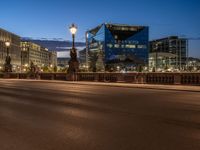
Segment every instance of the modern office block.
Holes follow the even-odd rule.
[[[159,71],[166,70],[182,70],[186,69],[187,60],[188,56],[188,40],[184,38],[180,38],[177,36],[169,36],[171,37],[161,38],[163,39],[154,40],[150,42],[150,46],[149,63],[149,68],[155,70]]]
[[[86,63],[89,67],[89,70],[94,72],[99,71],[105,71],[126,70],[136,70],[139,68],[144,67],[148,65],[148,59],[149,29],[148,27],[142,26],[121,25],[117,24],[110,24],[104,23],[91,30],[87,31],[86,36]]]

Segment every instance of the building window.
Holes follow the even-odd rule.
[[[148,47],[145,45],[138,45],[137,48],[142,49],[146,49]]]
[[[119,44],[115,44],[114,46],[115,48],[119,48],[121,46]]]
[[[126,48],[136,48],[136,45],[134,45],[126,44]]]
[[[111,44],[107,44],[108,49],[109,48],[112,48],[114,46]]]

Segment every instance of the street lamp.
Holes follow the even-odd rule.
[[[72,35],[73,42],[72,49],[76,48],[75,47],[75,35],[77,31],[77,28],[75,24],[72,24],[69,29],[70,29],[70,31]]]
[[[69,61],[69,64],[68,73],[74,76],[76,72],[78,72],[79,67],[79,63],[77,57],[77,52],[75,46],[75,35],[77,31],[77,26],[74,24],[72,24],[69,28],[70,31],[72,35],[72,41],[73,39],[72,48],[70,51],[70,57],[71,57]]]
[[[7,49],[7,56],[6,54],[7,58],[9,55],[9,51],[10,43],[11,42],[7,41],[6,40],[5,45]]]
[[[10,42],[8,41],[5,42],[6,47],[10,47]]]
[[[8,41],[6,41],[5,44],[7,51],[7,53],[5,61],[5,72],[8,72],[6,73],[11,72],[12,72],[11,58],[9,55],[9,50],[11,43]]]

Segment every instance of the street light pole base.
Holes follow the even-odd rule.
[[[75,48],[73,48],[70,50],[70,54],[71,58],[68,63],[69,65],[69,67],[67,72],[68,76],[67,74],[68,78],[67,76],[68,79],[66,80],[72,81],[76,81],[77,80],[76,75],[76,74],[79,70],[79,63],[77,57],[77,53]]]
[[[67,74],[67,80],[70,81],[77,81],[77,77],[76,73],[78,72],[79,68],[79,64],[78,60],[70,60],[69,62],[69,66]]]
[[[79,70],[79,64],[78,60],[70,60],[69,63],[68,74],[70,74],[77,73]]]
[[[7,56],[5,61],[4,68],[4,72],[7,73],[13,72],[12,71],[11,58],[10,56]]]
[[[68,63],[69,64],[68,73],[74,73],[78,72],[79,68],[79,63],[77,57],[77,50],[74,48],[73,47],[70,51],[70,56],[71,58]]]
[[[4,67],[5,67],[4,72],[7,73],[11,73],[12,71],[12,65],[10,64],[5,64]]]

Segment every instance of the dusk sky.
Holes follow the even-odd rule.
[[[69,0],[71,1],[65,0],[1,0],[0,19],[0,27],[15,33],[22,37],[43,38],[61,38],[65,40],[71,40],[71,36],[69,32],[68,27],[72,22],[78,25],[77,41],[84,41],[85,31],[98,25],[104,22],[125,24],[150,26],[150,39],[160,38],[171,35],[178,35],[182,37],[191,38],[190,43],[190,56],[200,57],[200,0]]]

